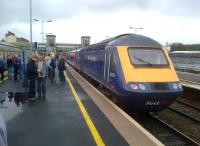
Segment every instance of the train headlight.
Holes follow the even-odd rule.
[[[177,83],[173,83],[173,87],[176,91],[178,88],[178,84]]]
[[[145,85],[141,84],[139,84],[139,89],[144,90],[146,89]]]
[[[181,90],[182,88],[182,84],[180,83],[178,83],[178,86]]]
[[[131,89],[137,90],[138,88],[139,87],[135,84],[130,84]]]

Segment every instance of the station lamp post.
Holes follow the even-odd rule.
[[[136,34],[138,29],[144,29],[140,27],[129,27],[129,29],[134,29],[135,30],[135,34]]]
[[[29,1],[30,5],[30,48],[32,52],[32,0]]]
[[[44,44],[44,34],[46,34],[48,33],[44,33],[44,22],[54,22],[51,20],[45,20],[33,19],[33,21],[41,21],[42,23],[42,33],[41,31],[42,37],[42,41]],[[47,34],[51,34],[53,33],[49,33]]]

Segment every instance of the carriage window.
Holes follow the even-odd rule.
[[[168,62],[166,57],[164,53],[161,49],[151,48],[129,48],[128,53],[129,53],[130,59],[132,63],[132,64],[140,66],[140,65],[145,66],[168,66],[169,63]]]

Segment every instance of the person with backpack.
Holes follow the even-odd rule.
[[[65,57],[61,55],[59,60],[58,65],[59,77],[60,83],[65,83],[64,72],[65,68],[66,70],[65,61]]]
[[[0,57],[0,70],[1,78],[2,82],[4,79],[4,71],[5,65],[4,61],[2,57]]]

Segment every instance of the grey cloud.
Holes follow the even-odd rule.
[[[166,15],[173,15],[193,17],[199,17],[200,15],[199,11],[200,7],[200,1],[196,0],[189,0],[191,1],[185,0],[32,0],[33,6],[33,18],[42,19],[51,19],[55,20],[60,19],[69,19],[79,14],[87,15],[87,13],[112,13],[110,12],[126,9],[138,9],[148,11],[149,9],[158,11],[159,13],[163,13]],[[28,23],[29,21],[29,0],[0,0],[0,26],[5,25],[18,21]]]
[[[28,6],[27,8],[28,3],[27,0],[13,1],[15,0],[1,0],[0,3],[0,26],[3,25],[9,24],[17,21],[26,22],[26,19],[27,21],[29,17],[28,17],[27,13],[29,13]]]

